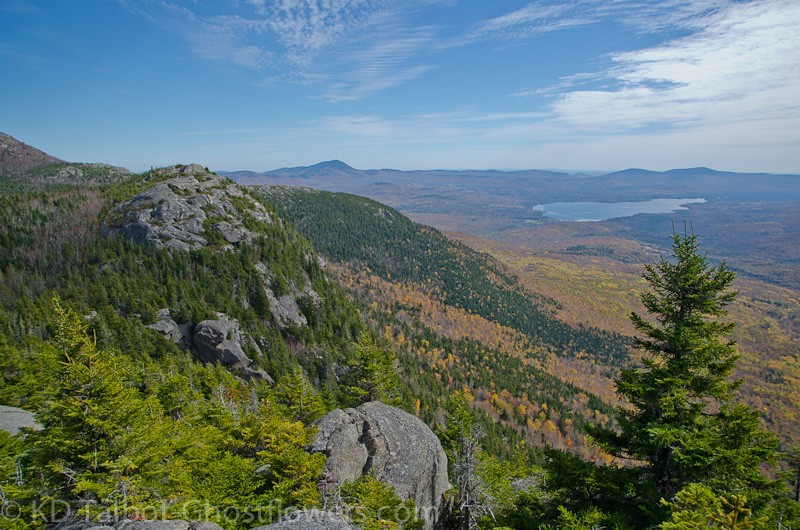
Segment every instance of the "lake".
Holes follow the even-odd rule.
[[[639,214],[664,214],[688,209],[683,205],[708,202],[702,198],[688,198],[684,199],[653,199],[648,201],[604,203],[600,202],[561,202],[535,205],[532,209],[543,213],[544,217],[565,221],[586,222],[593,222],[622,217],[627,217]]]

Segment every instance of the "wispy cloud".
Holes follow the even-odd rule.
[[[229,62],[257,73],[259,83],[268,86],[287,83],[308,86],[317,97],[334,103],[357,100],[417,80],[439,67],[439,55],[451,48],[464,47],[487,41],[507,43],[528,42],[545,33],[609,22],[609,31],[655,33],[663,43],[642,49],[617,53],[596,59],[607,63],[606,68],[572,74],[557,80],[505,92],[510,101],[543,96],[548,98],[546,119],[538,111],[524,120],[515,118],[488,131],[487,135],[519,134],[528,139],[544,128],[557,135],[607,133],[625,134],[638,131],[730,123],[740,120],[785,119],[798,116],[796,90],[800,83],[800,37],[800,5],[794,0],[662,0],[598,0],[534,1],[495,17],[448,27],[445,17],[421,26],[415,14],[443,1],[412,2],[398,0],[242,0],[235,14],[204,11],[201,3],[181,4],[152,0],[119,0],[122,4],[163,27],[181,33],[199,58]],[[459,118],[448,116],[446,129],[459,128]],[[355,130],[368,129],[369,123],[359,119],[351,124]]]
[[[24,68],[29,70],[42,71],[46,71],[50,65],[50,61],[41,56],[11,44],[0,42],[0,56],[3,56],[13,61]]]
[[[612,65],[600,75],[614,87],[602,90],[573,90],[562,94],[551,107],[558,119],[579,129],[620,131],[652,126],[686,127],[789,118],[800,121],[800,99],[796,96],[800,80],[800,41],[797,29],[800,25],[800,5],[792,0],[773,0],[760,2],[730,4],[724,9],[715,9],[692,21],[695,32],[654,47],[612,55]]]
[[[560,166],[564,160],[584,160],[584,167],[622,167],[637,165],[665,169],[679,165],[704,165],[743,170],[763,170],[765,166],[791,168],[800,161],[788,146],[800,146],[800,98],[796,95],[800,80],[800,5],[792,0],[768,0],[753,2],[728,3],[723,7],[712,1],[682,11],[676,3],[671,23],[682,30],[679,36],[663,39],[661,44],[609,55],[607,68],[565,77],[557,86],[531,93],[520,91],[516,96],[547,95],[551,102],[540,112],[483,112],[479,109],[384,118],[378,115],[329,117],[309,126],[309,131],[359,137],[358,145],[369,145],[388,160],[394,151],[408,153],[410,148],[440,153],[463,154],[460,164],[476,167],[483,161],[502,160],[502,167]],[[661,26],[665,21],[655,22],[651,9],[646,14],[629,12],[625,24]],[[496,29],[529,19],[530,11],[494,25]],[[347,144],[329,139],[344,151]]]
[[[279,0],[269,8],[258,6],[258,11],[269,15],[270,25],[278,39],[286,49],[288,58],[295,63],[303,65],[309,64],[317,53],[325,47],[338,45],[343,38],[357,39],[360,34],[372,31],[388,18],[387,14],[392,11],[392,2],[363,0],[319,2],[315,0]]]
[[[321,97],[334,101],[352,100],[405,83],[429,71],[433,67],[420,58],[433,37],[431,28],[418,28],[409,23],[409,14],[438,0],[419,1],[416,8],[401,0],[278,0],[269,2],[262,0],[245,0],[245,9],[236,14],[203,16],[199,8],[151,0],[118,0],[127,8],[170,30],[181,33],[199,58],[231,62],[243,68],[264,72],[261,84],[268,86],[283,82],[324,87]]]
[[[323,97],[333,102],[360,99],[371,93],[391,88],[403,84],[424,74],[432,69],[434,65],[419,63],[419,56],[436,39],[433,32],[423,28],[413,33],[387,37],[369,48],[352,53],[346,61],[347,67],[343,76],[336,82],[332,84],[329,90]]]
[[[619,20],[624,24],[640,32],[650,32],[680,29],[692,30],[702,26],[702,20],[706,17],[730,6],[731,0],[660,0],[656,2],[644,0],[620,0],[609,2],[605,2],[593,0],[584,0],[583,4],[592,11],[592,16],[599,19],[613,17]]]
[[[560,2],[542,1],[532,2],[518,9],[475,25],[465,38],[465,42],[490,39],[510,41],[524,41],[545,33],[569,28],[599,24],[612,20],[635,31],[646,33],[658,31],[695,28],[699,19],[730,5],[730,0],[663,0],[656,2],[648,0],[569,0]]]
[[[471,41],[486,38],[495,38],[509,40],[526,40],[544,33],[561,29],[589,24],[594,21],[589,13],[581,13],[575,3],[566,2],[554,4],[531,3],[517,10],[483,22],[477,25],[470,37]]]
[[[118,0],[122,5],[132,12],[144,17],[154,24],[165,29],[182,35],[196,55],[202,59],[230,62],[240,67],[251,70],[259,70],[268,66],[274,59],[274,52],[263,46],[252,44],[252,40],[264,35],[268,29],[268,23],[263,20],[235,15],[200,16],[189,8],[176,4],[151,0]]]

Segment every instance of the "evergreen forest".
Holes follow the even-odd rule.
[[[360,197],[295,188],[245,188],[194,165],[157,169],[135,175],[86,166],[84,180],[47,179],[57,168],[38,168],[26,178],[0,176],[0,405],[32,411],[37,424],[14,433],[0,430],[0,529],[60,528],[83,520],[93,524],[168,519],[215,522],[227,530],[245,530],[273,523],[291,509],[329,508],[332,501],[317,487],[326,466],[325,454],[307,451],[317,432],[317,421],[333,410],[379,400],[420,418],[438,437],[448,458],[450,483],[438,527],[466,529],[800,528],[800,452],[766,429],[759,412],[743,404],[734,372],[738,357],[726,311],[737,299],[726,263],[709,264],[691,228],[672,234],[672,253],[644,268],[643,314],[631,314],[635,337],[557,319],[557,302],[528,290],[498,261],[378,203]],[[370,473],[341,487],[337,508],[365,515],[356,521],[363,530],[424,527],[419,517],[385,517],[415,510],[414,504]],[[168,238],[139,240],[125,227],[148,212],[180,210],[189,199],[204,204],[193,247],[170,246]],[[200,355],[202,330],[224,325],[236,361]],[[583,370],[598,370],[616,382],[612,392],[580,377]],[[153,212],[148,219],[155,234],[180,232]],[[176,202],[148,202],[157,189],[169,190]],[[181,187],[190,176],[196,188]]]

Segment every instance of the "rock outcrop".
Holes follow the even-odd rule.
[[[345,517],[334,513],[318,510],[304,510],[291,513],[284,517],[277,522],[269,525],[258,527],[252,530],[357,530],[357,527]]]
[[[242,340],[238,322],[222,314],[217,314],[218,320],[204,320],[196,324],[193,339],[196,355],[201,360],[208,363],[218,362],[224,366],[235,368],[243,368],[252,364],[252,360],[247,356],[242,347]]]
[[[201,248],[215,242],[223,249],[232,249],[235,245],[248,242],[259,235],[245,226],[248,219],[263,223],[275,222],[269,211],[259,202],[250,197],[231,181],[218,176],[196,164],[186,166],[175,166],[158,171],[153,177],[161,180],[130,201],[117,207],[113,213],[117,226],[109,227],[111,231],[116,231],[140,243],[152,245],[158,248],[170,248],[184,251]]]
[[[221,250],[231,250],[240,245],[244,245],[261,236],[258,227],[281,221],[262,204],[246,193],[232,181],[221,177],[196,164],[185,166],[175,166],[155,171],[151,177],[156,183],[129,201],[119,205],[107,216],[103,230],[105,234],[120,234],[139,243],[180,251],[196,250],[208,246]],[[276,276],[267,263],[259,262],[255,266],[263,284],[270,311],[281,328],[304,327],[309,324],[298,302],[303,300],[315,305],[321,303],[318,294],[312,289],[310,280],[306,275],[301,282],[285,281],[286,291],[278,295],[271,289]],[[182,339],[176,326],[169,319],[161,318],[153,327],[177,343]]]
[[[157,312],[160,320],[146,327],[162,334],[181,348],[190,350],[198,360],[208,363],[218,363],[239,373],[247,379],[263,379],[272,384],[274,380],[262,369],[254,366],[254,362],[243,349],[245,344],[260,358],[262,353],[257,343],[247,334],[240,329],[239,322],[222,313],[217,313],[217,319],[198,322],[193,331],[190,322],[179,324],[173,320],[169,309],[161,309]]]
[[[25,410],[15,407],[0,405],[0,429],[14,435],[18,434],[21,428],[40,428],[36,421],[34,414]]]
[[[242,372],[246,379],[257,378],[273,381],[263,369],[253,367],[253,360],[244,352],[243,345],[246,341],[255,351],[257,355],[262,356],[258,344],[240,330],[238,321],[231,319],[226,314],[218,313],[216,320],[207,320],[199,322],[195,325],[192,343],[195,356],[203,362],[212,363],[218,362],[224,366]]]
[[[414,499],[426,524],[427,529],[432,528],[442,505],[442,495],[449,487],[447,476],[447,458],[438,439],[426,424],[419,419],[399,409],[377,402],[368,402],[355,409],[336,409],[317,422],[318,433],[309,450],[326,454],[327,459],[321,485],[323,492],[331,492],[339,485],[373,472],[378,479],[394,488],[400,497]]]
[[[56,184],[63,185],[92,185],[118,182],[130,176],[130,172],[124,168],[98,163],[69,163],[54,157],[40,150],[23,143],[8,135],[0,133],[0,174],[34,186],[39,186]]]
[[[191,323],[178,324],[172,317],[169,308],[165,308],[158,311],[159,321],[144,327],[161,333],[166,338],[182,349],[189,349],[192,343],[191,330]]]

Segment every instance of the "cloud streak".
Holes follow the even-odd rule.
[[[408,115],[389,120],[373,115],[367,120],[337,116],[315,125],[319,130],[351,135],[380,146],[384,141],[401,151],[408,145],[427,145],[442,150],[453,144],[460,145],[470,165],[477,166],[492,153],[503,153],[504,167],[559,166],[559,160],[574,160],[576,155],[593,161],[584,168],[598,167],[619,168],[631,165],[674,167],[676,160],[683,160],[685,165],[713,165],[717,167],[755,171],[764,168],[765,156],[778,167],[791,168],[800,161],[789,147],[800,145],[800,98],[796,95],[800,80],[800,40],[796,29],[800,26],[800,5],[790,0],[773,0],[725,5],[724,9],[712,2],[697,8],[692,17],[680,12],[674,15],[675,23],[687,28],[684,35],[651,47],[613,54],[606,69],[568,77],[554,90],[531,93],[522,91],[516,96],[547,95],[552,101],[542,112],[504,112],[486,113],[476,109],[447,113]],[[491,25],[497,30],[535,19],[534,12],[523,12]]]
[[[370,94],[405,83],[422,75],[433,67],[420,59],[433,39],[431,28],[416,27],[408,21],[412,13],[438,1],[409,3],[401,0],[245,0],[245,6],[250,10],[234,15],[206,15],[182,5],[152,0],[119,0],[123,6],[164,28],[181,34],[197,56],[203,59],[225,61],[246,69],[266,73],[260,83],[267,86],[285,82],[326,87],[321,97],[334,102],[360,99]]]
[[[329,116],[299,128],[298,137],[357,137],[371,145],[439,145],[458,142],[475,152],[520,145],[518,153],[550,145],[569,146],[604,145],[622,148],[608,136],[628,139],[633,146],[643,138],[689,149],[704,131],[740,147],[748,135],[780,142],[775,130],[787,136],[785,142],[800,142],[800,99],[795,95],[800,82],[800,5],[794,0],[660,0],[600,0],[536,1],[487,19],[449,23],[446,16],[433,19],[416,16],[442,1],[414,2],[399,0],[244,0],[237,14],[217,14],[152,0],[121,0],[127,7],[184,36],[196,55],[204,59],[225,61],[255,72],[265,87],[288,83],[306,86],[318,98],[334,103],[352,102],[417,80],[440,68],[446,54],[491,42],[510,47],[520,43],[533,43],[544,34],[606,23],[610,31],[641,37],[628,42],[648,42],[647,46],[594,58],[598,67],[534,87],[505,90],[492,111],[476,109],[420,114],[374,110],[349,116]]]
[[[592,131],[625,131],[649,126],[690,127],[704,125],[722,125],[736,122],[800,118],[800,102],[795,89],[800,83],[800,40],[796,29],[800,26],[800,5],[790,0],[775,0],[765,2],[737,3],[693,21],[696,32],[651,48],[615,54],[612,58],[612,66],[598,75],[615,88],[600,90],[574,90],[561,94],[551,107],[558,120],[579,130]]]

